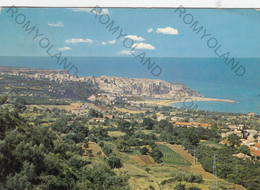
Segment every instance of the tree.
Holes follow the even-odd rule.
[[[154,120],[153,120],[150,118],[144,118],[143,121],[142,125],[145,129],[150,130],[152,130],[154,124],[155,124]]]
[[[259,183],[255,182],[253,182],[248,185],[247,190],[255,190],[260,189],[260,187]]]
[[[235,134],[232,134],[228,135],[228,141],[233,148],[235,145],[239,146],[240,144],[240,138]]]
[[[21,98],[23,97],[18,97],[14,102],[14,106],[19,112],[23,112],[26,108],[26,103],[25,99]]]
[[[100,113],[94,109],[90,109],[88,113],[88,116],[89,118],[102,116],[102,117],[104,116],[100,114],[102,113]]]
[[[110,156],[108,155],[112,154],[112,149],[106,145],[105,144],[102,148],[103,151],[106,156]]]
[[[118,168],[122,167],[122,164],[120,158],[119,158],[114,155],[113,155],[109,157],[108,160],[108,165],[109,165],[111,169]]]
[[[121,151],[121,152],[125,152],[129,151],[129,147],[126,141],[122,139],[119,139],[117,142],[117,149]]]
[[[73,189],[85,190],[88,189],[96,189],[100,190],[115,189],[119,190],[120,189],[129,189],[128,184],[128,178],[125,176],[119,175],[117,176],[115,172],[109,167],[109,165],[101,161],[100,162],[94,163],[90,165],[84,166],[82,170],[82,177],[78,181],[76,186],[80,188],[70,188]]]
[[[172,127],[172,124],[168,123],[170,122],[166,120],[160,120],[157,124],[153,125],[155,126],[153,127],[157,129],[155,130],[159,132],[162,131],[168,126]]]
[[[148,174],[151,169],[146,167],[145,169]]]
[[[130,146],[139,146],[140,144],[139,139],[134,137],[135,136],[131,136],[127,141],[127,144]]]
[[[8,99],[8,98],[7,94],[6,96],[0,96],[0,105],[2,105],[6,103]]]
[[[30,163],[26,161],[23,163],[23,167],[21,172],[17,173],[13,176],[8,176],[7,179],[7,187],[11,189],[32,189],[33,186],[32,186],[35,173],[35,166],[32,164],[28,164]]]
[[[111,169],[105,160],[99,159],[92,163],[89,159],[83,156],[82,144],[76,144],[73,140],[67,141],[66,138],[68,134],[61,134],[48,126],[41,126],[29,125],[29,122],[17,115],[7,109],[3,109],[0,105],[0,169],[0,179],[4,181],[4,185],[9,189],[50,189],[65,190],[76,189],[80,190],[91,189],[98,189],[102,190],[109,189],[128,189],[127,183],[128,179],[126,176],[118,175]],[[81,133],[85,135],[86,131],[85,126],[79,121],[72,122],[72,128],[67,129],[73,139],[75,135]],[[121,162],[116,158],[111,158],[114,167],[119,167]]]
[[[243,145],[239,148],[239,152],[244,154],[249,155],[251,154],[250,149],[247,147],[249,146]]]
[[[200,137],[198,133],[197,132],[196,128],[191,128],[187,130],[186,129],[185,135],[188,140],[193,146],[197,146],[200,141]]]
[[[84,145],[83,143],[84,147],[84,148],[88,148],[89,147],[88,142],[88,140],[86,139],[83,141]]]
[[[90,131],[91,133],[95,138],[96,139],[98,140],[96,141],[100,141],[107,137],[108,137],[108,133],[107,129],[106,129],[102,127],[98,126],[99,127],[92,127]]]
[[[163,156],[162,152],[156,147],[154,148],[153,148],[150,154],[150,156],[154,159],[156,163],[160,163],[161,161],[161,159]]]
[[[141,154],[144,155],[148,155],[146,154],[150,151],[145,147],[143,147],[140,151]]]
[[[104,142],[101,141],[101,143],[100,141],[98,145],[102,148],[104,146]]]
[[[82,122],[78,120],[74,120],[70,127],[71,130],[69,131],[75,133],[74,139],[76,143],[83,142],[88,135],[89,131],[88,127],[85,126]]]
[[[185,138],[182,142],[182,146],[187,150],[189,150],[193,149],[194,146],[186,139]]]
[[[126,133],[127,135],[132,136],[134,133],[134,124],[129,122],[125,120],[119,120],[118,125],[118,129],[121,131]]]

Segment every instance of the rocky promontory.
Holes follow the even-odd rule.
[[[101,92],[106,93],[117,95],[134,96],[138,96],[146,98],[172,99],[179,93],[183,97],[203,97],[200,93],[194,90],[189,89],[185,85],[177,83],[173,83],[161,80],[156,79],[134,78],[118,77],[106,76],[102,76],[97,78],[93,77],[85,77],[88,81],[97,86],[98,86]]]

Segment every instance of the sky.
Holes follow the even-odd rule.
[[[0,56],[48,56],[46,50],[53,45],[49,52],[50,56],[60,52],[67,56],[101,56],[105,57],[124,56],[129,57],[143,53],[151,57],[217,57],[215,50],[219,46],[217,50],[218,55],[224,54],[228,52],[234,57],[260,57],[260,12],[254,9],[187,9],[181,14],[177,9],[155,9],[103,8],[102,12],[98,14],[87,8],[74,9],[62,8],[18,8],[12,19],[12,12],[7,7],[0,9]],[[119,26],[119,29],[113,34],[109,29],[108,24],[114,21],[113,27]],[[30,34],[24,25],[30,20],[30,27],[35,26],[35,28]],[[193,31],[194,24],[197,20],[197,28],[203,27],[201,31]],[[36,33],[36,28],[41,36],[34,37]],[[118,38],[121,30],[125,36]],[[131,55],[130,50],[135,47]],[[202,37],[205,31],[207,36]],[[124,47],[132,45],[130,48]],[[43,48],[46,44],[47,48]]]

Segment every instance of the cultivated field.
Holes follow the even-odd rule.
[[[181,165],[186,166],[190,166],[191,164],[188,160],[184,159],[181,155],[177,153],[167,146],[165,145],[159,144],[158,146],[159,150],[163,153],[163,156],[162,161],[165,163]]]
[[[147,155],[130,155],[129,157],[135,161],[140,165],[142,166],[147,165],[154,165],[154,163],[151,158]]]
[[[214,181],[215,177],[215,176],[210,173],[206,172],[198,161],[197,160],[195,164],[194,161],[194,157],[190,154],[189,154],[187,150],[186,150],[180,145],[173,145],[166,143],[159,142],[158,144],[165,145],[172,149],[172,150],[180,155],[191,163],[191,166],[187,166],[175,165],[174,163],[174,166],[180,169],[191,172],[197,174],[201,174],[204,180],[205,180],[205,184],[206,184],[210,185],[213,179]],[[226,181],[218,178],[218,181],[219,185],[223,185],[230,188],[227,189],[243,190],[247,189],[243,187],[242,186],[233,184]]]
[[[76,103],[72,103],[69,105],[30,105],[26,106],[29,107],[33,108],[34,107],[39,108],[43,108],[47,109],[47,108],[51,110],[51,109],[56,108],[60,109],[64,109],[68,111],[72,110],[73,108],[77,108],[83,104],[80,102],[74,102]]]

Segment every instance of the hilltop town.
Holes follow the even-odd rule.
[[[99,88],[101,93],[108,97],[113,96],[135,96],[147,98],[170,99],[174,99],[174,97],[179,90],[183,90],[184,92],[183,97],[202,97],[202,95],[195,91],[188,88],[182,84],[175,84],[168,82],[160,80],[148,79],[126,78],[103,76],[96,78],[92,76],[84,77],[76,77],[69,75],[66,71],[58,70],[31,69],[25,68],[0,67],[0,75],[4,75],[21,77],[34,79],[37,80],[47,80],[59,83],[62,83],[67,81],[80,82],[87,82]]]
[[[100,100],[102,99],[107,102],[112,102],[119,97],[124,99],[129,98],[128,103],[137,105],[138,104],[167,105],[184,100],[193,101],[221,101],[225,102],[236,103],[235,101],[215,98],[207,98],[205,97],[197,91],[190,89],[183,84],[173,83],[161,80],[149,79],[128,78],[107,76],[95,77],[91,76],[83,77],[76,77],[69,75],[66,71],[62,70],[31,69],[27,68],[22,68],[6,67],[0,66],[0,75],[2,79],[6,80],[10,79],[19,81],[21,77],[22,80],[32,79],[40,84],[42,81],[51,84],[43,89],[46,90],[50,93],[57,94],[54,96],[61,96],[62,98],[73,97],[77,97],[72,94],[70,88],[65,88],[68,83],[78,86],[79,90],[84,84],[90,85],[92,89],[95,88],[95,93],[90,94],[89,92],[84,94],[84,89],[78,96],[79,99],[87,99],[91,101]],[[26,84],[21,84],[10,81],[12,86],[6,86],[4,91],[15,90],[15,85],[19,85],[20,88]],[[26,95],[32,96],[31,97],[39,95],[35,92]],[[5,76],[10,78],[3,78]]]

